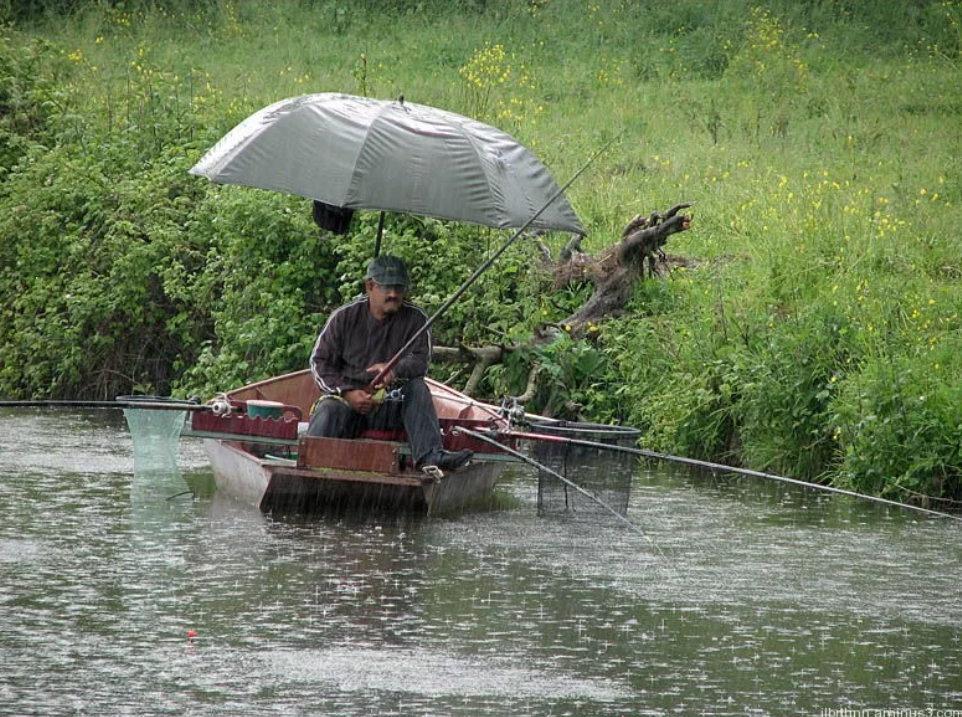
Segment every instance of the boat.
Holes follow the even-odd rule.
[[[494,444],[458,433],[457,428],[498,432],[504,445],[512,448],[512,439],[506,435],[507,421],[494,406],[481,403],[435,380],[426,379],[438,414],[444,448],[451,451],[469,449],[475,453],[468,465],[454,472],[416,469],[403,433],[366,432],[354,440],[305,436],[310,408],[320,395],[309,369],[259,381],[224,394],[209,402],[211,410],[193,411],[184,435],[203,438],[218,489],[266,512],[304,512],[385,511],[403,513],[441,514],[459,510],[490,499],[497,481],[507,466],[517,461]]]

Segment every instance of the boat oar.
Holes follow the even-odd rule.
[[[909,504],[834,487],[785,477],[767,473],[684,457],[658,453],[643,449],[599,442],[533,433],[511,431],[510,435],[515,438],[531,441],[540,441],[603,449],[640,456],[651,459],[673,462],[720,472],[726,472],[785,483],[810,489],[814,489],[919,512],[928,515],[962,521],[962,517]]]
[[[612,144],[624,134],[623,130],[591,156],[585,164],[539,209],[488,259],[477,268],[474,272],[397,352],[371,381],[365,391],[372,395],[386,376],[408,352],[433,323],[449,309],[481,275],[491,267],[494,263],[527,229],[545,211],[581,176],[596,159],[609,149]]]

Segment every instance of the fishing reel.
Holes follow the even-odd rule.
[[[403,402],[404,398],[401,388],[396,388],[389,391],[383,388],[379,388],[372,396],[372,400],[376,403],[379,404],[386,402]]]
[[[508,422],[510,430],[515,424],[524,424],[526,416],[524,405],[520,403],[516,397],[511,396],[507,396],[502,399],[499,412]]]
[[[235,407],[230,401],[225,394],[221,394],[210,400],[208,404],[210,407],[213,414],[218,417],[227,417],[233,413],[235,409]]]

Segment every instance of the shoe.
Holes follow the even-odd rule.
[[[440,469],[448,471],[455,471],[464,466],[470,461],[474,454],[471,450],[449,451],[442,450],[432,454],[422,462],[422,467],[425,466],[433,465]]]

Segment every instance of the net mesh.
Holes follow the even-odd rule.
[[[600,447],[578,445],[563,441],[536,441],[532,450],[534,460],[587,491],[591,496],[585,495],[546,470],[538,470],[538,511],[542,514],[566,514],[588,517],[610,515],[609,510],[600,501],[624,517],[627,512],[636,458],[630,454],[608,450]],[[633,446],[640,434],[637,429],[615,426],[557,421],[537,425],[534,429],[537,433],[558,437],[611,445]]]
[[[172,509],[183,504],[174,502],[170,498],[185,493],[188,487],[181,474],[178,463],[179,438],[186,419],[186,412],[174,410],[152,410],[148,408],[125,408],[124,412],[133,444],[134,462],[134,472],[130,484],[130,526],[134,540],[145,540],[155,545],[160,536],[167,535],[172,523]]]
[[[157,410],[134,408],[125,408],[124,412],[133,442],[135,473],[177,472],[177,458],[180,435],[185,423],[186,412],[177,410]]]

